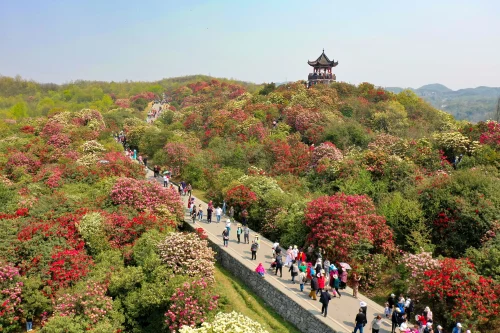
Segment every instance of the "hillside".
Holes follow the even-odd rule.
[[[434,321],[450,328],[457,319],[469,330],[493,331],[499,325],[497,313],[500,308],[500,238],[498,234],[500,217],[500,125],[494,122],[460,123],[407,90],[395,94],[365,82],[357,86],[343,83],[306,88],[302,82],[261,86],[205,77],[150,83],[82,83],[51,87],[14,79],[5,80],[0,125],[0,222],[4,224],[0,254],[4,271],[12,272],[14,280],[5,281],[2,287],[16,293],[16,283],[22,282],[24,295],[1,324],[5,326],[14,315],[25,319],[25,308],[34,314],[37,323],[48,321],[44,333],[72,325],[92,331],[158,332],[172,330],[189,320],[177,311],[185,306],[178,296],[182,285],[202,304],[203,314],[193,319],[194,324],[213,319],[219,306],[213,285],[213,257],[200,236],[173,232],[179,224],[180,202],[171,190],[145,182],[138,164],[123,156],[123,147],[112,137],[123,130],[127,149],[135,149],[141,157],[148,157],[149,164],[171,171],[175,180],[184,180],[216,205],[226,202],[239,222],[245,218],[251,228],[286,247],[322,249],[322,255],[333,263],[348,262],[360,277],[360,289],[367,294],[387,299],[387,293],[403,294],[416,301],[415,312],[422,312],[426,304],[433,307]],[[144,121],[151,105],[165,93],[168,101],[152,124]],[[98,314],[88,319],[84,311],[86,304],[97,304]],[[185,266],[192,253],[199,255],[194,273]],[[67,319],[68,304],[82,311]],[[77,295],[96,289],[81,305]],[[82,105],[101,110],[73,110]],[[313,249],[307,256],[312,261],[317,255]],[[199,276],[211,281],[205,288]]]
[[[440,84],[428,84],[417,89],[409,88],[410,89],[430,103],[435,107],[449,113],[459,120],[466,120],[474,122],[483,121],[489,119],[494,119],[496,112],[497,101],[500,96],[500,88],[480,86],[482,87],[462,89],[454,91]],[[393,87],[387,87],[386,90],[396,93],[402,92],[405,88]]]

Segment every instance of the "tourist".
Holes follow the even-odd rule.
[[[400,310],[401,309],[397,308],[392,312],[391,321],[392,325],[392,329],[391,332],[394,333],[396,328],[399,326],[401,318],[400,314]]]
[[[251,252],[252,256],[251,260],[256,260],[256,255],[258,248],[259,247],[257,243],[253,242],[251,246]]]
[[[363,301],[361,301],[360,304],[360,308],[363,309],[363,313],[364,313],[366,317],[367,315],[367,303]]]
[[[34,330],[32,329],[33,321],[33,316],[31,312],[30,311],[27,313],[26,320],[26,331],[29,331],[27,332]]]
[[[141,164],[143,164],[143,160],[142,155],[139,155],[138,158],[139,164],[143,165]]]
[[[302,248],[301,248],[298,253],[297,258],[299,265],[300,267],[301,263],[305,263],[307,258],[305,253],[303,252]]]
[[[320,258],[319,257],[316,261],[315,267],[315,271],[318,273],[321,272],[322,268],[322,262]]]
[[[347,270],[343,268],[339,265],[339,269],[341,284],[341,288],[339,289],[345,289],[347,285],[348,275]]]
[[[316,274],[314,268],[313,268],[311,263],[307,263],[306,276],[308,280],[312,280],[313,276]]]
[[[227,230],[228,234],[228,237],[231,229],[231,223],[230,219],[227,219],[226,222],[226,226],[225,226]]]
[[[276,250],[279,246],[279,242],[275,242],[274,244],[273,242],[272,249],[272,257],[275,258],[276,256]]]
[[[456,325],[457,326],[453,328],[452,333],[463,333],[462,327],[461,323],[457,323]]]
[[[389,304],[390,303],[386,302],[385,305],[384,313],[387,319],[390,318],[391,314],[391,310],[389,306]]]
[[[229,231],[228,233],[227,229],[224,229],[222,233],[224,246],[227,247],[228,247],[229,235]]]
[[[358,294],[359,284],[360,284],[361,276],[359,276],[355,273],[354,272],[353,279],[353,297],[356,298],[357,298]]]
[[[226,215],[226,211],[227,205],[225,200],[223,200],[222,209],[223,214]]]
[[[166,187],[168,186],[168,182],[169,182],[167,175],[164,175],[163,178],[163,186]]]
[[[240,239],[242,232],[243,234],[243,229],[241,228],[241,224],[238,224],[237,231],[236,230],[237,238],[237,242],[239,245],[240,241]]]
[[[244,226],[247,225],[248,211],[245,209],[244,208],[241,214],[242,218],[242,223]]]
[[[317,294],[325,290],[326,281],[324,273],[325,273],[325,271],[321,269],[319,273],[317,273],[318,281],[318,289]]]
[[[390,311],[390,315],[392,315],[392,312],[395,305],[395,295],[393,294],[391,294],[387,301],[389,304]]]
[[[148,157],[146,156],[144,156],[143,159],[143,163],[146,168],[147,168]]]
[[[202,221],[203,217],[203,211],[201,205],[201,203],[198,208],[198,218],[200,222]]]
[[[381,329],[382,321],[382,317],[379,315],[377,315],[374,319],[371,324],[372,329],[372,333],[379,333],[380,327]]]
[[[427,317],[422,313],[423,314],[419,315],[416,316],[417,324],[419,327],[419,331],[422,332],[427,323]]]
[[[354,333],[356,333],[359,329],[360,333],[363,333],[363,329],[367,322],[366,315],[364,314],[362,309],[360,308],[355,318],[355,328],[353,332]]]
[[[292,279],[291,280],[294,285],[295,283],[295,277],[298,276],[299,272],[299,269],[296,261],[294,259],[291,263],[289,270],[290,273],[291,271],[291,275]]]
[[[180,197],[182,194],[182,187],[180,184],[178,187],[178,193]]]
[[[244,226],[243,230],[244,238],[244,242],[245,244],[249,244],[249,240],[250,228],[249,230],[248,226]]]
[[[299,269],[300,270],[304,270],[302,271],[306,272],[307,266],[305,262],[303,262],[299,264],[298,261],[297,262]]]
[[[293,251],[292,245],[291,247],[290,245],[286,253],[285,264],[286,267],[289,267],[292,261],[294,260],[292,251]]]
[[[402,320],[399,326],[400,333],[410,333],[411,331],[408,325],[407,319],[402,319]]]
[[[432,324],[432,322],[427,322],[426,326],[423,331],[423,333],[433,333]]]
[[[283,263],[282,259],[283,260],[281,255],[276,255],[276,269],[275,274],[276,276],[279,270],[280,274],[280,277],[282,277],[282,271]]]
[[[309,298],[312,298],[313,300],[317,300],[316,293],[316,292],[318,288],[318,281],[316,276],[312,276],[311,281],[311,291],[309,294]]]
[[[190,197],[192,192],[192,188],[191,184],[188,184],[186,188],[187,192],[187,193]]]
[[[193,224],[196,222],[197,212],[196,205],[193,205],[192,207],[192,211],[191,215]]]
[[[217,223],[219,223],[221,219],[222,210],[218,205],[216,209],[215,208],[216,219]]]
[[[229,216],[233,221],[234,219],[234,209],[232,205],[229,210]]]
[[[297,260],[298,252],[299,252],[297,246],[298,245],[294,245],[292,252],[292,254],[293,260]]]
[[[329,277],[329,284],[335,297],[338,295],[339,299],[341,295],[340,296],[339,287],[340,281],[338,278],[338,276],[334,271],[330,270]]]
[[[437,331],[434,333],[444,333],[443,329],[444,328],[440,325],[437,326]]]
[[[425,307],[424,311],[424,315],[426,318],[427,322],[431,322],[432,324],[433,320],[433,314],[429,307],[427,307],[429,306]]]
[[[304,266],[300,266],[299,269],[298,282],[299,280],[300,291],[303,292],[304,290],[304,285],[307,280],[305,272],[305,270]]]
[[[323,314],[325,318],[327,315],[328,305],[331,298],[330,294],[325,290],[321,292],[320,299],[321,304],[322,302],[322,307],[321,314]]]
[[[323,266],[325,271],[325,275],[328,276],[329,276],[329,273],[330,263],[328,259],[325,259],[323,263]]]
[[[411,315],[414,310],[414,304],[413,300],[412,300],[408,297],[405,302],[405,313],[406,313],[408,318],[411,318]]]
[[[212,209],[209,205],[207,208],[207,223],[209,223],[209,225],[212,221],[212,217],[213,207]]]
[[[254,270],[262,277],[264,277],[265,273],[265,268],[264,268],[262,263],[259,263],[256,269]]]
[[[133,151],[133,159],[136,160],[137,158],[137,151],[135,148]]]

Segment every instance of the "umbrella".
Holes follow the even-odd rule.
[[[340,264],[341,267],[347,270],[350,270],[351,268],[351,266],[349,264],[342,262]]]
[[[163,174],[165,175],[166,174],[170,174],[170,171],[164,171]]]

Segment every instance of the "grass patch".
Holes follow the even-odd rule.
[[[270,307],[259,297],[255,294],[239,279],[231,275],[231,273],[216,263],[216,268],[215,275],[217,292],[220,296],[219,303],[219,307],[221,311],[226,312],[237,311],[258,322],[268,331],[274,333],[299,333],[301,332],[290,323],[285,321],[275,310]]]
[[[193,189],[192,192],[192,194],[195,198],[207,203],[209,202],[205,196],[205,191],[197,189]]]

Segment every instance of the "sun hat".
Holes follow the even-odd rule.
[[[297,249],[297,245],[293,245],[295,246],[292,248]]]
[[[442,329],[442,327],[443,326],[439,325],[438,324],[437,329]]]
[[[432,322],[427,322],[426,326],[429,327],[433,326],[432,325]]]
[[[395,297],[395,294],[391,294],[391,297]]]
[[[400,308],[396,308],[396,312],[400,313],[401,312]]]
[[[367,303],[363,301],[360,302],[360,307],[364,307],[367,306]]]
[[[227,219],[226,222],[229,223],[231,222],[230,219]]]
[[[463,327],[462,326],[461,323],[457,323],[456,327],[457,326],[459,328]]]

